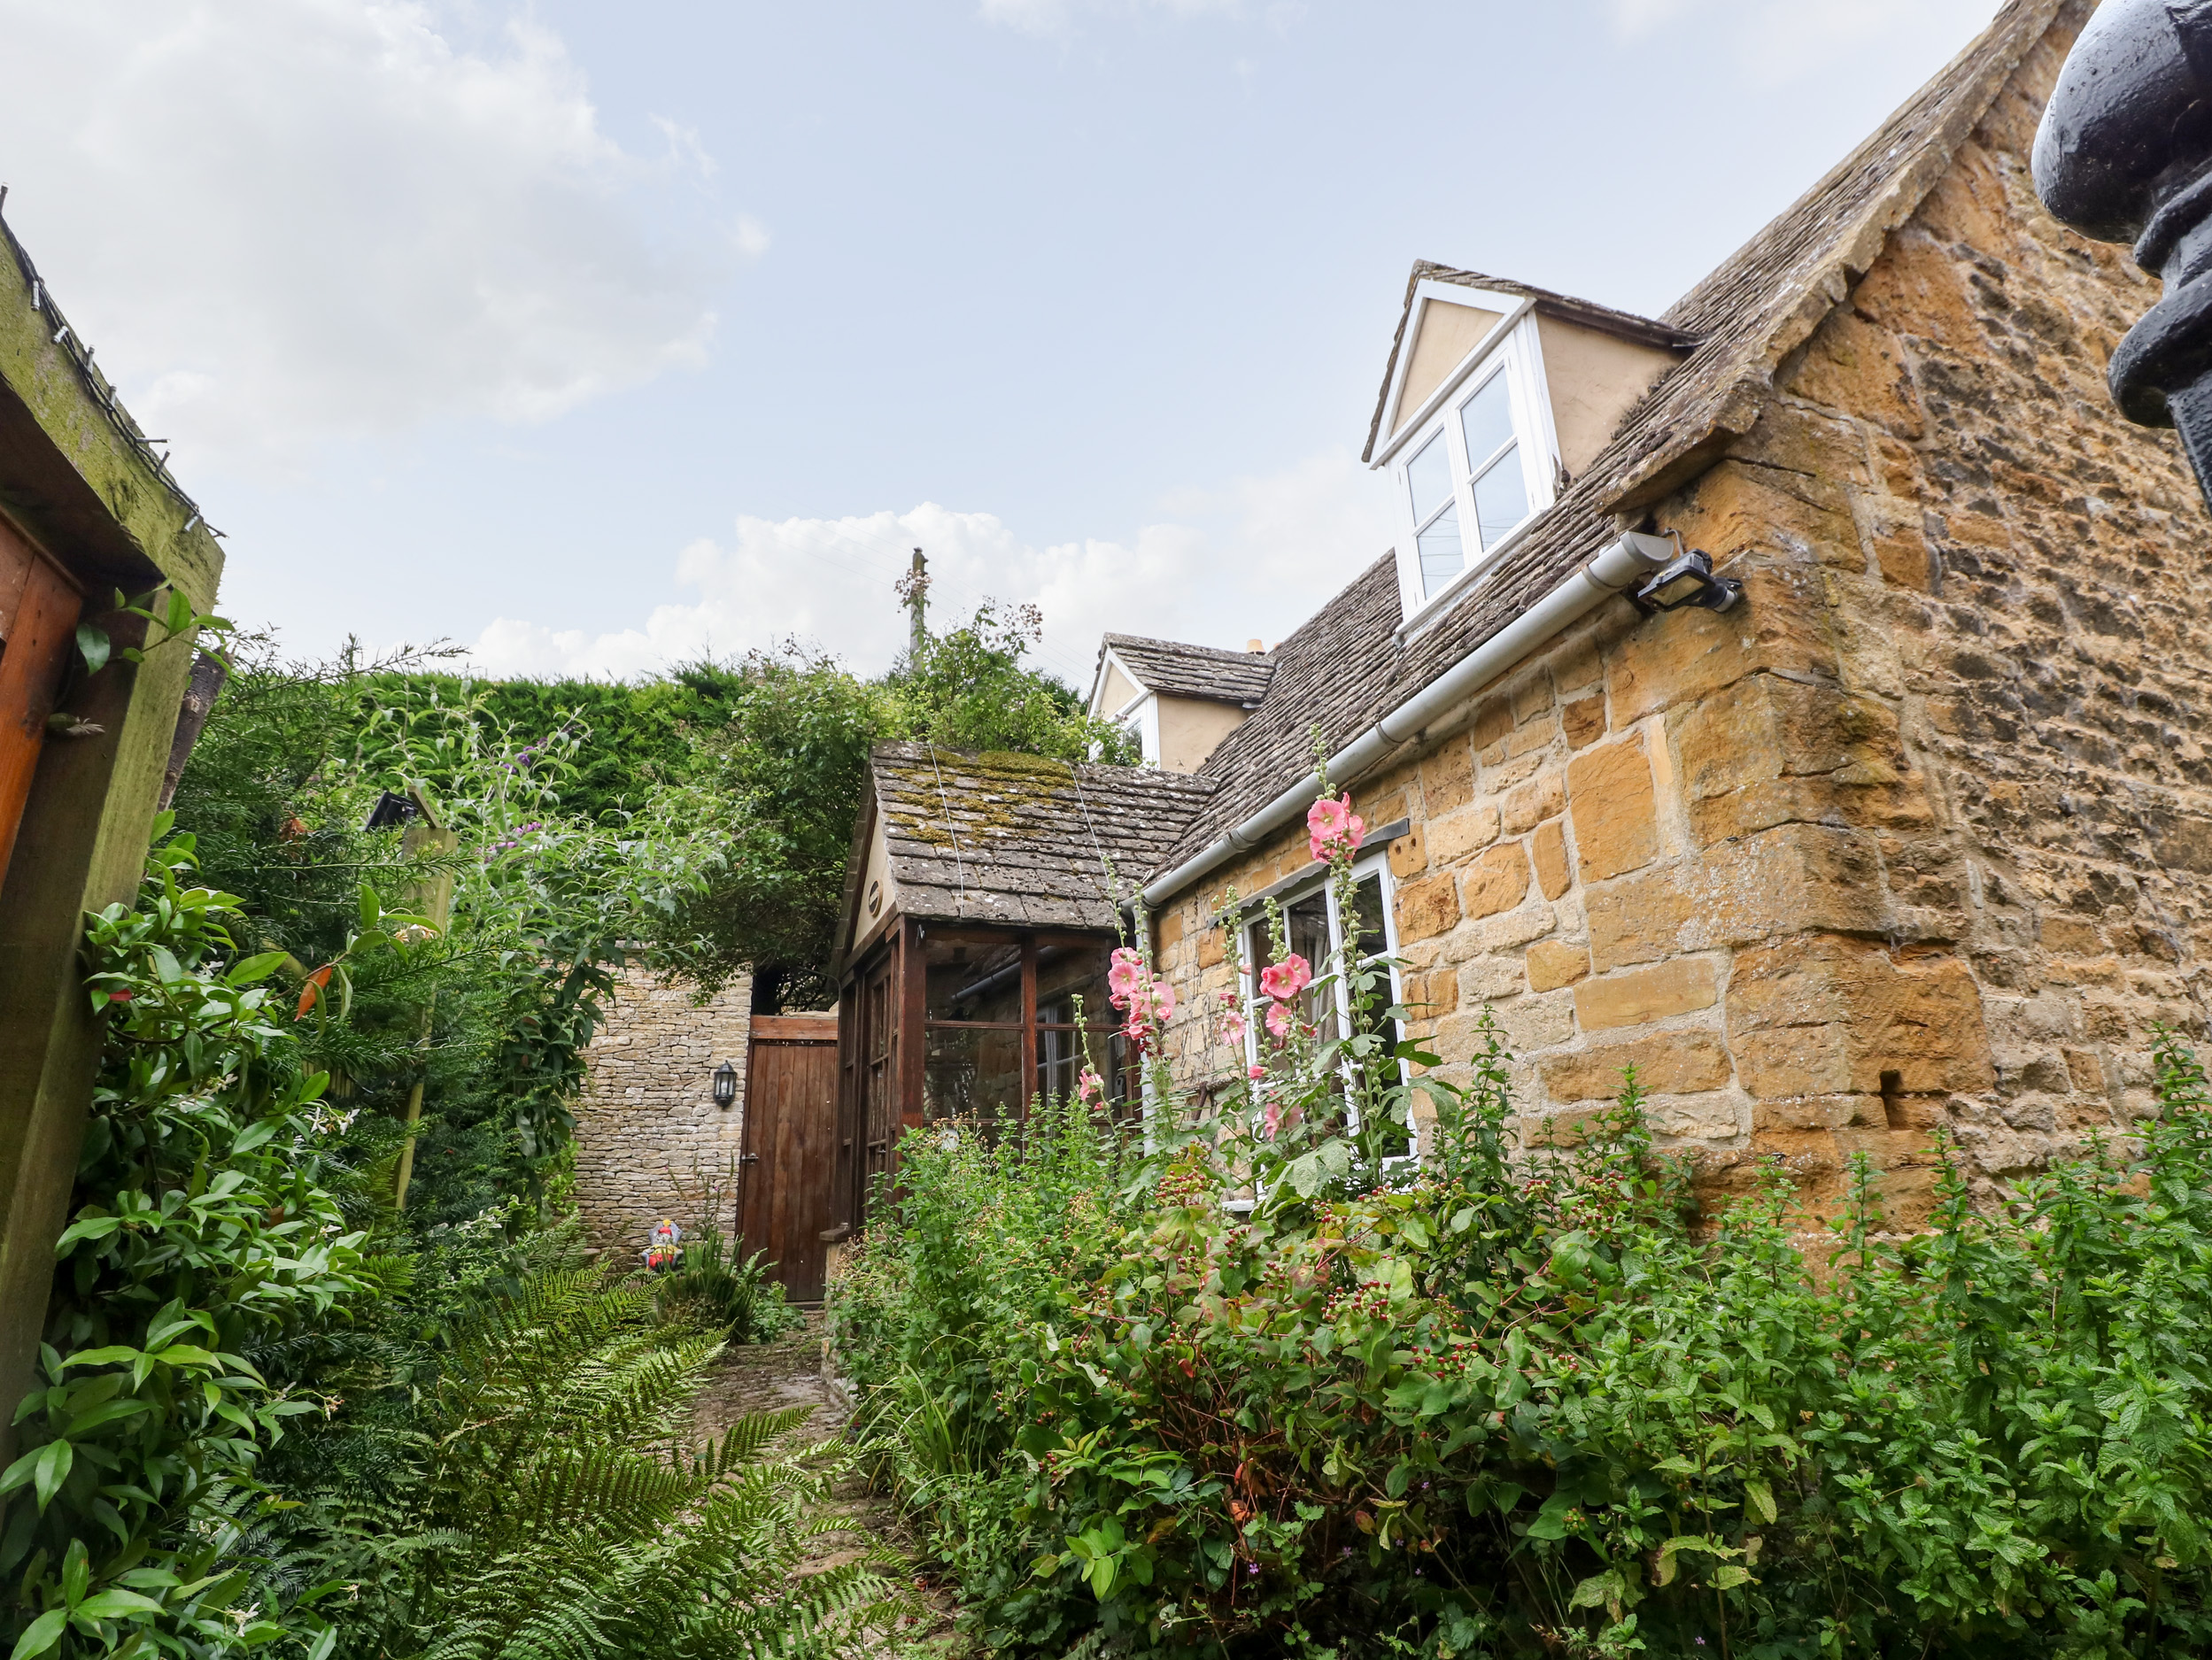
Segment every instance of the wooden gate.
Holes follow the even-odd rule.
[[[837,1016],[824,1014],[754,1017],[751,1026],[739,1200],[739,1230],[743,1255],[764,1251],[792,1301],[816,1302],[824,1296],[826,1246],[820,1236],[836,1222],[837,1082]]]

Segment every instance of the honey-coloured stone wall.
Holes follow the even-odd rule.
[[[2212,948],[2212,527],[2174,436],[2123,422],[2102,383],[2112,346],[2158,291],[2118,251],[2087,243],[2055,225],[2035,201],[2026,157],[2066,40],[2035,48],[1933,190],[1829,314],[1775,367],[1773,397],[1717,462],[1651,513],[1747,585],[1747,601],[1726,614],[1603,609],[1352,791],[1367,822],[1412,821],[1389,851],[1408,995],[1449,1072],[1464,1072],[1486,1008],[1513,1046],[1520,1110],[1572,1120],[1612,1099],[1629,1062],[1651,1092],[1655,1127],[1693,1156],[1709,1193],[1743,1188],[1756,1163],[1783,1162],[1813,1207],[1832,1202],[1853,1152],[1875,1158],[1898,1221],[1924,1215],[1932,1131],[1947,1124],[1985,1190],[2146,1113],[2153,1026],[2205,1032],[2204,954]],[[1187,1010],[1168,1034],[1177,1067],[1192,1080],[1226,1075],[1233,1058],[1203,1044],[1203,1011],[1229,979],[1215,913],[1227,883],[1247,894],[1307,863],[1302,826],[1176,900],[1158,919],[1156,949]]]
[[[576,1198],[588,1239],[594,1247],[626,1256],[643,1252],[656,1221],[669,1216],[692,1232],[711,1220],[729,1233],[734,1212],[733,1162],[741,1152],[751,993],[749,976],[734,981],[702,1007],[687,985],[661,986],[644,969],[627,971],[607,1008],[607,1020],[586,1053],[587,1088],[576,1106]],[[712,1073],[725,1060],[739,1071],[737,1100],[724,1109],[713,1101]]]

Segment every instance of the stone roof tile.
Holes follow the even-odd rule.
[[[887,743],[874,750],[870,767],[901,913],[924,920],[989,922],[1017,926],[1102,930],[1113,927],[1117,901],[1133,892],[1179,837],[1191,815],[1218,787],[1209,781],[1150,768],[1075,765],[1025,755],[964,753],[923,743]]]
[[[1272,663],[1265,653],[1234,651],[1109,632],[1102,639],[1101,663],[1105,651],[1111,650],[1147,691],[1164,695],[1247,705],[1257,702],[1266,691],[1272,672]]]

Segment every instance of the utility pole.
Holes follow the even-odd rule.
[[[929,582],[926,571],[926,560],[921,547],[913,549],[910,571],[896,586],[903,602],[911,613],[909,663],[918,665],[924,652],[927,637],[925,628],[926,592]]]

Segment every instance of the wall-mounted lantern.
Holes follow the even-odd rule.
[[[718,1107],[726,1108],[735,1101],[737,1090],[737,1070],[731,1062],[724,1061],[713,1072],[713,1099]]]

